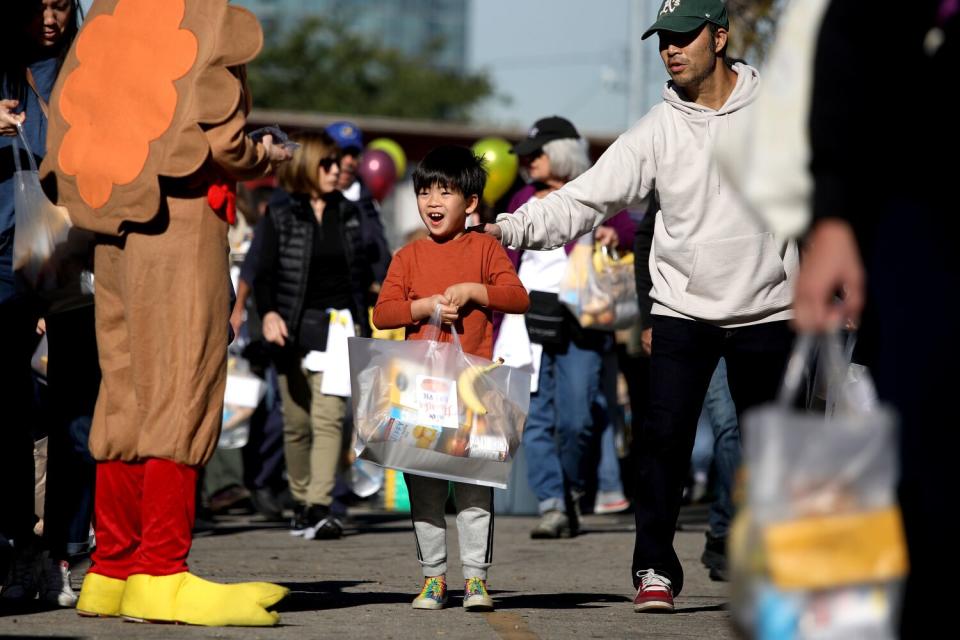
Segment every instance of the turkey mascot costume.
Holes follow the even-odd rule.
[[[254,15],[223,0],[96,0],[70,51],[52,94],[46,159],[42,171],[45,186],[68,211],[75,226],[96,232],[95,265],[96,327],[102,378],[89,444],[97,463],[95,514],[96,548],[76,607],[82,616],[121,616],[133,620],[215,625],[276,625],[280,615],[268,609],[288,594],[284,587],[267,583],[216,584],[189,574],[186,560],[191,546],[198,470],[210,459],[218,442],[225,386],[229,305],[227,229],[236,181],[265,176],[271,169],[271,146],[252,141],[243,131],[249,104],[243,65],[253,59],[262,47],[262,32]]]

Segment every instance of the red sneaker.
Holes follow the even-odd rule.
[[[674,612],[674,607],[671,581],[667,578],[658,574],[652,569],[638,572],[641,582],[634,600],[634,611],[639,612]]]

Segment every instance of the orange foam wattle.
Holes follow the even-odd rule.
[[[179,27],[185,13],[184,0],[119,0],[112,15],[104,14],[92,19],[79,34],[77,44],[78,65],[66,80],[60,95],[59,109],[69,126],[60,147],[58,161],[64,173],[76,176],[80,196],[91,208],[98,208],[107,203],[114,186],[131,183],[143,170],[147,160],[150,142],[157,139],[169,128],[175,113],[178,98],[174,82],[189,72],[197,59],[198,43],[194,33]]]

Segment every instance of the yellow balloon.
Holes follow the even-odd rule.
[[[405,173],[407,165],[407,161],[405,153],[400,145],[392,139],[386,138],[376,138],[367,145],[367,149],[378,149],[387,153],[393,161],[395,166],[398,180],[402,178]]]
[[[483,157],[488,174],[487,180],[483,195],[483,201],[491,206],[508,192],[516,178],[518,167],[518,157],[509,151],[512,146],[507,140],[496,137],[489,137],[477,141],[472,148],[475,155]]]

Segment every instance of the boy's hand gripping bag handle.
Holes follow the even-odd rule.
[[[434,344],[441,342],[440,338],[442,334],[441,306],[438,303],[435,307],[428,323],[428,331],[425,333],[427,340]],[[449,323],[452,342],[456,349],[462,353],[462,347],[454,325]]]

